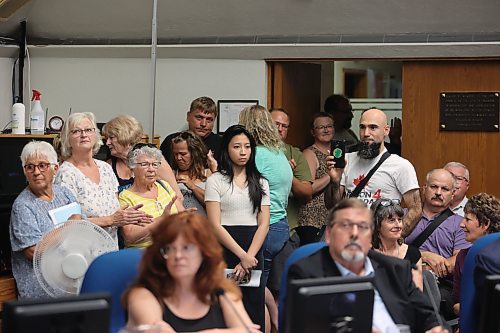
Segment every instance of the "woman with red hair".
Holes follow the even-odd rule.
[[[152,235],[153,241],[151,246],[145,250],[139,270],[139,276],[132,286],[127,290],[123,297],[125,305],[128,310],[128,327],[147,325],[153,325],[161,332],[209,332],[213,329],[227,328],[226,332],[260,332],[257,325],[252,323],[244,308],[239,288],[232,282],[224,277],[225,265],[222,254],[222,249],[215,237],[206,218],[199,214],[190,212],[185,212],[168,217],[159,224],[157,231]]]

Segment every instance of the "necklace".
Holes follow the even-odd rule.
[[[394,253],[391,253],[384,248],[379,251],[385,254],[390,256],[394,256]],[[400,258],[400,250],[401,246],[398,244],[397,243],[396,248],[397,248],[396,255],[397,258]]]

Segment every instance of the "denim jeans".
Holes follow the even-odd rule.
[[[286,217],[277,222],[270,225],[269,230],[264,243],[264,266],[263,277],[262,282],[267,284],[273,258],[279,253],[289,238],[289,225]]]

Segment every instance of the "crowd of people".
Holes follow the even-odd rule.
[[[220,136],[212,132],[218,109],[210,97],[199,97],[192,102],[186,118],[188,130],[167,135],[159,150],[155,145],[140,143],[143,133],[142,125],[132,116],[119,116],[106,123],[102,131],[110,154],[107,162],[94,158],[103,141],[93,113],[73,113],[64,124],[56,149],[48,143],[34,141],[23,147],[21,161],[28,185],[15,201],[11,216],[12,267],[20,298],[41,298],[47,296],[36,280],[32,263],[33,251],[43,235],[56,227],[49,214],[51,210],[73,203],[81,205],[80,217],[105,229],[120,246],[145,248],[139,276],[123,297],[129,316],[128,326],[156,324],[162,332],[195,331],[223,328],[230,332],[269,332],[278,326],[276,301],[280,289],[269,281],[269,273],[280,274],[282,267],[272,263],[286,246],[292,232],[296,232],[301,245],[324,240],[329,245],[291,266],[287,279],[339,276],[374,276],[375,296],[373,315],[373,332],[388,332],[402,324],[410,326],[413,332],[445,332],[424,291],[423,275],[433,274],[442,300],[440,313],[447,320],[455,318],[460,310],[460,280],[466,255],[471,244],[484,235],[500,231],[500,200],[483,192],[467,199],[470,179],[469,171],[464,164],[452,161],[427,173],[422,193],[412,163],[393,152],[400,152],[400,141],[392,136],[390,145],[384,141],[391,133],[386,114],[375,107],[362,112],[359,124],[359,139],[351,129],[352,109],[348,99],[340,95],[333,95],[326,99],[324,111],[314,114],[310,129],[314,143],[302,151],[286,143],[291,118],[284,109],[268,110],[258,104],[241,110],[238,125],[231,126]],[[345,140],[347,148],[345,167],[337,167],[330,150],[332,139]],[[484,260],[499,261],[486,255]],[[249,280],[258,281],[250,287]]]

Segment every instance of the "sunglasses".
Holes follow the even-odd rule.
[[[385,207],[394,206],[399,206],[401,202],[399,199],[381,199],[379,206]]]
[[[375,217],[375,221],[378,225],[379,221],[380,223],[378,213],[381,208],[381,207],[400,206],[401,201],[398,199],[381,199],[379,203],[375,208],[373,212],[373,213]]]

